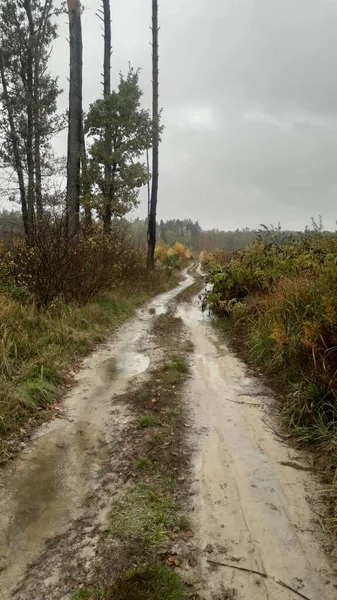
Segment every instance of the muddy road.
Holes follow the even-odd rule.
[[[323,552],[316,515],[309,504],[309,498],[317,496],[319,485],[308,471],[308,464],[298,452],[289,448],[271,428],[278,427],[277,422],[267,425],[274,404],[270,391],[264,388],[258,379],[248,374],[247,369],[218,337],[208,317],[201,314],[196,298],[191,305],[181,307],[178,312],[189,329],[194,348],[193,373],[188,390],[190,407],[194,414],[195,428],[199,431],[194,471],[194,517],[195,529],[198,533],[200,550],[204,549],[203,558],[203,570],[207,573],[206,596],[211,598],[212,590],[224,589],[224,593],[243,600],[290,600],[300,596],[282,586],[283,582],[312,600],[337,598],[336,571]],[[268,574],[267,578],[241,571],[234,567],[240,567]],[[220,566],[208,561],[232,564],[234,568]]]
[[[199,565],[195,570],[195,579],[201,599],[290,600],[300,596],[314,600],[331,600],[337,597],[336,571],[323,550],[323,540],[311,500],[319,495],[319,483],[313,478],[304,457],[287,446],[267,423],[274,400],[257,379],[247,374],[247,370],[219,338],[207,315],[201,313],[197,297],[178,305],[176,309],[194,345],[191,355],[192,375],[186,385],[186,400],[192,419],[190,446],[193,450],[191,485],[192,506],[188,507],[194,531],[193,545],[199,557]],[[152,320],[175,306],[175,297],[194,282],[192,274],[186,274],[185,279],[175,290],[159,296],[138,311],[136,317],[120,328],[117,334],[85,360],[75,378],[75,386],[66,396],[60,408],[58,417],[38,429],[29,444],[14,463],[2,473],[0,481],[0,596],[2,600],[68,600],[77,581],[76,572],[79,563],[88,571],[95,557],[101,534],[105,529],[111,498],[120,491],[122,479],[121,437],[131,418],[127,406],[118,400],[130,385],[138,385],[146,379],[149,367],[160,360],[161,351],[151,335]],[[268,578],[234,568],[236,567],[267,573]],[[218,566],[217,562],[233,566]]]

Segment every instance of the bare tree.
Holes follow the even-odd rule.
[[[105,98],[111,94],[111,55],[112,51],[111,40],[111,19],[110,0],[102,0],[102,8],[98,11],[97,15],[103,23],[104,29],[104,54],[103,77],[103,94]],[[105,204],[105,210],[103,215],[104,229],[107,234],[111,230],[112,208],[114,192],[114,184],[113,179],[116,174],[116,165],[112,165],[110,160],[107,160],[104,167],[105,177],[105,184],[106,192],[104,200]],[[112,151],[112,132],[111,125],[107,122],[105,129],[105,152],[107,157],[111,155]]]
[[[81,5],[80,0],[67,0],[68,6],[69,22],[70,44],[70,71],[69,104],[68,141],[67,176],[67,225],[68,235],[73,236],[79,230],[79,217],[81,185],[80,178],[83,118],[82,111],[82,82],[83,60],[82,32],[81,21]]]
[[[152,149],[152,182],[150,207],[148,217],[148,241],[147,268],[152,271],[155,265],[154,256],[156,241],[156,219],[158,192],[159,162],[159,137],[160,133],[159,120],[159,70],[158,65],[159,61],[158,50],[158,0],[152,0],[152,88],[153,92],[152,107],[153,130]]]
[[[111,55],[112,51],[111,42],[111,23],[110,0],[102,0],[103,4],[104,18],[104,97],[105,97],[111,94]],[[107,184],[108,195],[105,200],[106,204],[104,219],[104,227],[106,232],[109,232],[111,228],[113,195],[113,183],[112,179],[115,174],[116,164],[112,165],[110,161],[108,160],[105,165],[105,177]],[[105,134],[106,145],[108,152],[111,152],[112,144],[112,134],[111,125],[107,122]]]
[[[102,0],[103,7],[104,31],[104,74],[103,72],[104,80],[104,96],[110,95],[111,91],[111,55],[112,51],[111,40],[111,21],[110,0]]]
[[[92,225],[92,202],[91,183],[88,165],[88,161],[86,149],[84,126],[83,119],[82,117],[81,140],[81,204],[84,210],[84,222],[86,229],[90,229]]]

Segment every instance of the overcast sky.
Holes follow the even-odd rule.
[[[194,0],[159,0],[160,40],[160,101],[165,129],[160,150],[158,218],[190,217],[206,228],[232,229],[280,222],[284,228],[302,228],[310,222],[310,217],[322,214],[325,226],[334,230],[337,217],[337,0]],[[112,61],[112,80],[117,85],[119,71],[127,72],[128,62],[142,69],[141,80],[146,108],[151,106],[151,57],[150,38],[151,0],[111,0],[113,52]],[[83,18],[84,59],[84,108],[102,94],[101,80],[103,49],[101,23],[95,15],[100,0],[86,0]],[[54,72],[58,73],[65,92],[62,102],[66,108],[68,65],[67,25],[63,22],[52,58]],[[146,216],[146,194],[144,189],[140,208],[133,215]],[[65,137],[57,141],[57,150],[65,154]]]

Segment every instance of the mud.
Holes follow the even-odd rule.
[[[187,273],[185,279],[177,288],[159,296],[138,311],[136,317],[120,328],[118,334],[84,361],[80,370],[75,376],[75,386],[65,398],[60,411],[59,417],[39,428],[29,445],[14,464],[2,473],[0,491],[0,582],[1,598],[42,599],[43,579],[50,583],[48,599],[61,597],[55,586],[55,563],[46,561],[45,574],[40,564],[40,583],[37,590],[26,568],[45,551],[46,542],[65,535],[71,525],[87,518],[89,498],[95,498],[96,513],[92,527],[103,522],[112,495],[119,481],[111,475],[118,470],[118,464],[113,468],[113,461],[118,461],[118,453],[113,452],[130,417],[126,405],[118,402],[118,396],[123,394],[134,377],[141,382],[141,373],[145,378],[148,367],[160,358],[160,351],[155,347],[150,333],[154,315],[164,314],[173,298],[194,281]],[[19,593],[14,593],[19,583]]]
[[[178,313],[190,332],[190,338],[194,344],[193,373],[189,386],[189,397],[196,429],[200,432],[190,441],[196,446],[193,489],[194,493],[193,517],[198,547],[203,557],[204,593],[206,598],[213,598],[214,593],[235,588],[237,600],[290,600],[297,597],[295,593],[282,587],[276,580],[280,580],[312,600],[331,600],[337,597],[336,572],[324,553],[316,516],[312,511],[307,498],[319,493],[319,484],[305,468],[304,456],[300,456],[280,441],[265,423],[265,411],[270,412],[272,400],[270,392],[264,388],[258,380],[247,373],[247,369],[218,338],[208,316],[201,314],[196,298],[189,307],[181,306]],[[207,559],[268,573],[267,579],[231,568],[208,563]],[[304,471],[292,469],[286,465],[294,459],[304,466]]]
[[[276,581],[282,581],[312,600],[331,600],[337,597],[337,574],[324,552],[322,544],[326,541],[321,533],[309,498],[318,497],[320,485],[309,471],[305,457],[285,445],[266,424],[264,415],[269,414],[272,401],[271,395],[219,339],[208,316],[201,313],[196,297],[191,303],[178,305],[178,313],[194,346],[191,356],[192,374],[187,387],[187,401],[195,423],[189,445],[194,450],[191,517],[195,536],[189,543],[199,553],[201,570],[196,567],[195,576],[201,597],[206,599],[235,598],[239,600],[292,600],[296,593],[283,587]],[[86,359],[75,376],[75,385],[63,402],[58,417],[38,429],[30,444],[12,465],[2,473],[0,491],[0,591],[0,598],[6,600],[69,600],[72,589],[85,581],[97,554],[97,548],[107,527],[107,516],[112,496],[120,491],[123,481],[124,458],[123,437],[130,437],[131,412],[121,398],[130,387],[135,390],[147,380],[150,370],[161,360],[161,349],[152,334],[154,319],[171,310],[174,298],[195,280],[187,273],[185,281],[173,291],[160,295],[137,312],[136,317],[119,329],[118,334]],[[268,578],[209,563],[209,559],[267,573]],[[290,468],[290,463],[304,468]]]

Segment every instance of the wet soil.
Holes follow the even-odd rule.
[[[193,524],[194,537],[187,543],[198,559],[193,572],[198,596],[207,600],[233,598],[240,600],[290,600],[300,596],[315,600],[331,600],[337,597],[337,565],[322,549],[328,542],[321,531],[317,519],[320,485],[308,468],[305,456],[288,447],[273,431],[278,425],[277,421],[268,427],[273,399],[269,390],[236,358],[216,332],[208,315],[202,314],[196,297],[178,305],[177,313],[193,344],[191,355],[192,374],[186,386],[186,401],[193,424],[189,436],[192,503],[186,493],[186,506]],[[82,368],[75,374],[75,385],[63,401],[58,417],[38,429],[29,444],[14,463],[2,472],[0,491],[0,597],[6,600],[69,600],[72,590],[86,579],[98,555],[103,535],[107,530],[111,498],[123,488],[133,436],[134,414],[125,399],[130,390],[146,390],[147,381],[163,359],[165,340],[152,334],[154,326],[165,332],[165,318],[157,319],[171,312],[177,296],[195,281],[193,276],[187,273],[185,281],[173,291],[160,295],[137,312],[136,317],[120,328],[117,335],[83,361]],[[266,573],[267,578],[245,571],[237,571],[236,566]]]
[[[137,379],[137,385],[141,385],[142,377],[146,379],[148,367],[160,361],[161,353],[151,334],[153,320],[166,312],[175,296],[194,281],[187,273],[184,281],[172,291],[160,295],[137,312],[136,317],[120,328],[118,334],[83,361],[82,368],[75,374],[75,384],[64,400],[58,417],[38,429],[27,447],[13,464],[2,472],[0,483],[0,588],[3,599],[16,598],[22,600],[29,598],[39,599],[46,597],[35,588],[36,570],[27,569],[48,548],[53,548],[56,540],[63,536],[65,547],[69,536],[69,549],[73,552],[69,531],[77,530],[80,552],[89,552],[88,560],[95,554],[94,533],[104,522],[111,498],[118,491],[121,479],[122,459],[120,450],[123,446],[123,433],[132,417],[126,404],[119,400],[133,380]],[[48,600],[62,597],[55,583],[58,576],[57,562],[45,557],[45,570],[39,562],[39,581],[46,579],[45,589],[49,591]],[[64,565],[65,572],[69,567],[69,580],[75,564],[73,556],[69,564]],[[87,520],[91,524],[84,537],[82,529]],[[59,556],[65,558],[58,547]],[[81,570],[77,576],[81,580]]]
[[[291,600],[300,594],[313,600],[323,599],[330,600],[337,597],[336,561],[326,557],[322,547],[324,542],[310,498],[319,498],[320,485],[314,479],[304,455],[288,447],[272,430],[278,427],[277,421],[270,427],[267,420],[272,418],[273,399],[270,392],[229,349],[219,337],[208,315],[200,312],[198,302],[196,298],[189,306],[181,306],[178,313],[187,327],[194,346],[193,373],[189,384],[188,393],[198,436],[193,435],[193,444],[198,443],[194,458],[194,528],[198,533],[205,583],[204,588],[205,598],[212,598],[213,590],[234,589],[236,598],[244,600]],[[234,568],[238,566],[268,574],[264,577]],[[229,566],[221,566],[207,561],[223,562]],[[293,590],[283,587],[282,583],[289,585]]]

